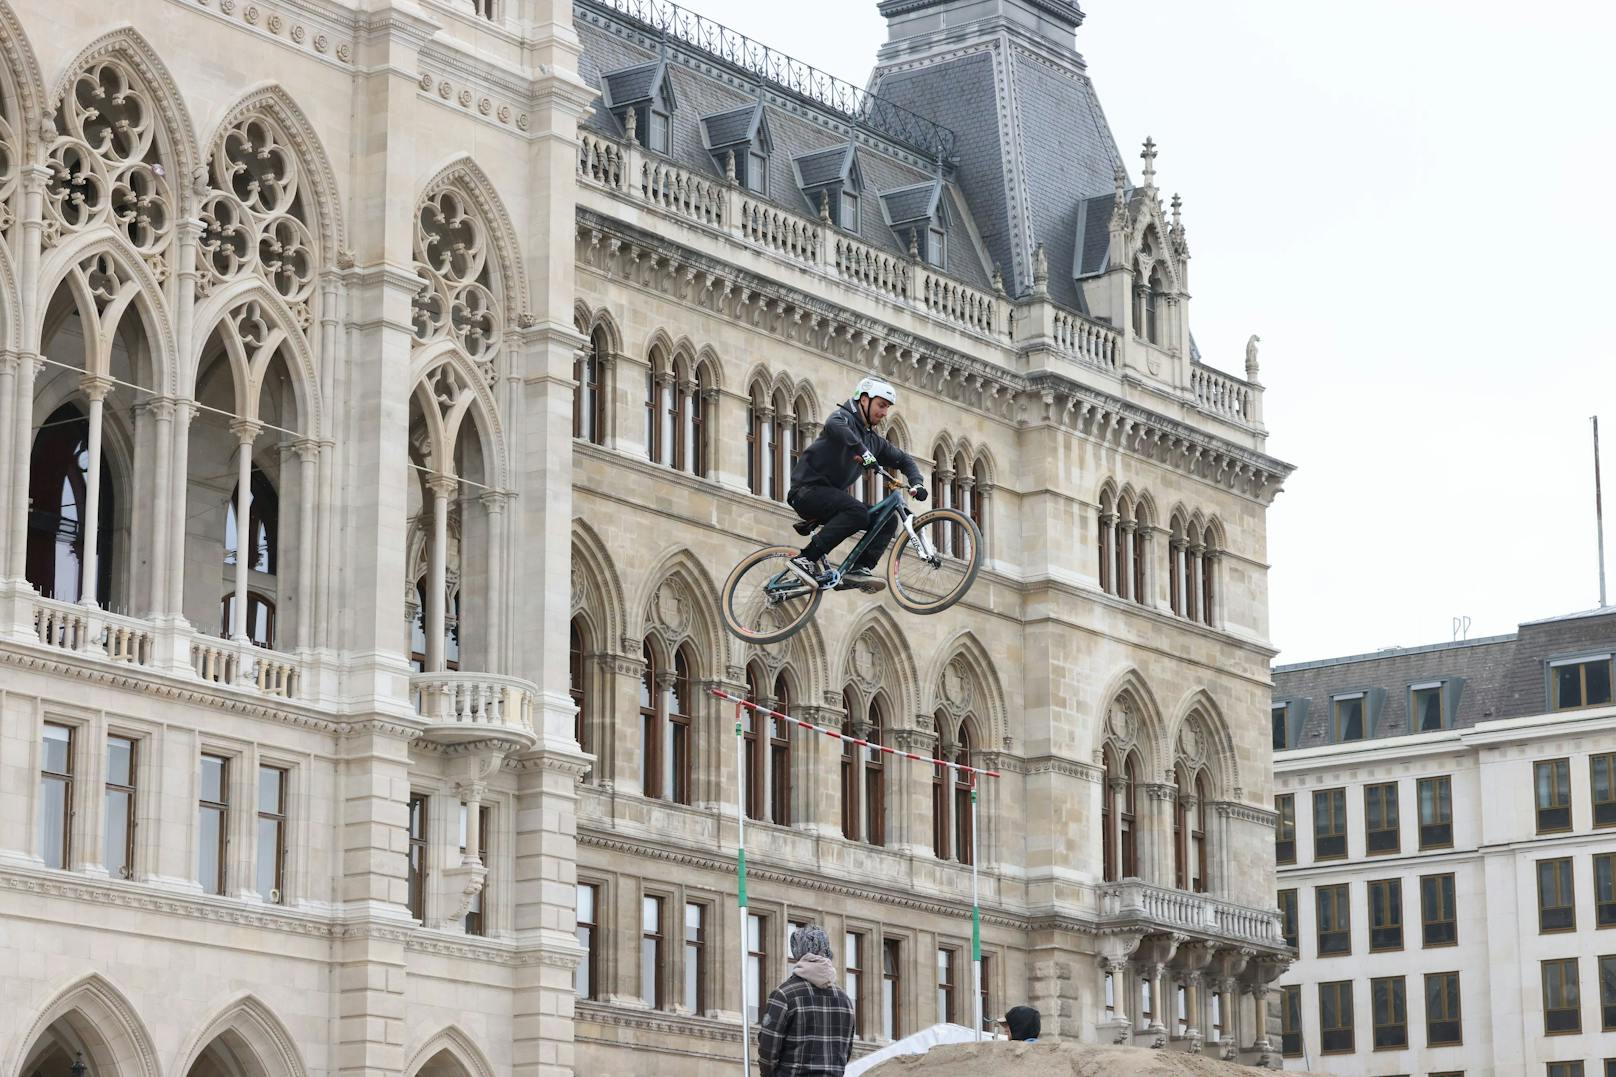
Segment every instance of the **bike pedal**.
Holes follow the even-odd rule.
[[[807,536],[811,534],[820,526],[817,522],[802,520],[793,524],[793,529],[799,536]]]

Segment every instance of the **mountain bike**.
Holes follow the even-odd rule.
[[[779,642],[799,632],[814,616],[826,590],[833,589],[895,514],[899,523],[887,558],[886,579],[894,600],[906,611],[926,616],[952,607],[966,595],[980,571],[982,559],[981,533],[972,518],[953,508],[934,508],[917,515],[909,509],[909,491],[903,480],[884,470],[881,475],[890,492],[870,509],[870,526],[838,566],[828,576],[818,580],[791,563],[799,548],[773,545],[753,552],[738,563],[727,577],[721,592],[721,610],[726,629],[739,638],[758,645]]]

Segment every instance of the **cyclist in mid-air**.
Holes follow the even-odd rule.
[[[910,497],[924,501],[928,493],[914,459],[875,432],[896,402],[896,390],[881,378],[867,377],[858,382],[853,398],[840,404],[825,422],[821,435],[802,452],[792,471],[786,502],[804,521],[795,528],[804,535],[817,525],[819,530],[791,563],[824,587],[832,573],[824,558],[849,536],[869,528],[870,508],[849,491],[864,469],[881,467],[901,469],[909,484]],[[881,591],[886,583],[873,573],[898,523],[897,514],[888,517],[879,534],[873,534],[861,558],[836,582],[836,590],[855,588],[871,593]]]

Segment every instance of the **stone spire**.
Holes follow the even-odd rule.
[[[1155,168],[1155,160],[1157,156],[1157,148],[1152,138],[1147,136],[1140,155],[1144,162],[1142,175],[1143,187],[1149,190],[1154,190]]]

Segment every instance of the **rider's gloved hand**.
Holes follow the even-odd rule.
[[[910,496],[916,500],[921,501],[927,500],[928,496],[928,491],[924,484],[916,484],[910,487],[909,492]]]
[[[866,469],[871,469],[877,466],[878,461],[875,455],[867,449],[862,455],[857,458],[859,464]]]

